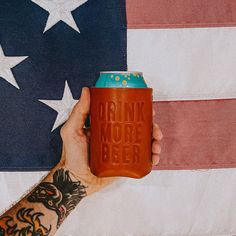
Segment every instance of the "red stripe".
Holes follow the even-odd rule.
[[[157,169],[200,169],[236,167],[236,99],[231,99],[227,100],[189,101],[159,102],[154,102],[154,108],[156,112],[155,120],[160,126],[163,133],[164,137],[161,143],[162,150],[160,163]]]
[[[166,28],[189,27],[208,27],[231,26],[236,26],[236,0],[137,0],[126,0],[128,28]]]

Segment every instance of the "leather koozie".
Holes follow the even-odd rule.
[[[148,174],[152,170],[151,155],[152,131],[152,88],[95,88],[95,87],[91,89],[91,108],[90,112],[91,128],[90,161],[90,167],[93,174],[100,177],[123,176],[136,178],[140,178]]]

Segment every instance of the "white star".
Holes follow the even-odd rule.
[[[5,56],[2,48],[0,44],[0,77],[1,77],[14,86],[19,89],[19,87],[17,83],[11,70],[14,67],[20,63],[28,57],[26,56],[18,56],[20,57],[12,56]]]
[[[82,5],[83,4],[89,0],[30,0],[33,2],[38,5],[45,10],[49,12],[49,15],[44,31],[45,32],[56,24],[60,21],[62,21],[71,27],[75,30],[80,33],[80,31],[76,24],[72,15],[71,12]]]
[[[68,85],[67,80],[65,83],[65,87],[63,96],[62,100],[38,100],[41,102],[47,105],[53,109],[58,112],[58,114],[53,127],[51,131],[52,131],[58,127],[65,122],[68,118],[74,106],[78,101],[78,100],[73,99],[71,91]]]

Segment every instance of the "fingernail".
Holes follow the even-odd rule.
[[[81,93],[81,97],[84,97],[86,93],[86,89],[87,91],[88,87],[83,87]]]
[[[154,123],[154,125],[157,129],[158,128],[160,127],[156,124],[158,123]]]
[[[87,87],[83,87],[82,89],[82,93],[87,89],[89,88]]]
[[[159,166],[158,165],[160,161],[160,155],[158,155],[158,160],[156,164],[155,165],[155,166]]]
[[[81,91],[81,97],[83,95],[84,91],[84,86]]]
[[[163,138],[163,134],[159,128],[160,135],[159,139],[162,139]]]

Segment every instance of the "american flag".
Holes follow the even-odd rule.
[[[229,236],[236,235],[236,187],[236,154],[236,65],[236,2],[232,0],[128,0],[90,0],[86,1],[58,0],[34,0],[30,1],[2,0],[0,6],[0,101],[1,108],[0,149],[0,169],[6,171],[0,173],[0,208],[2,209],[21,196],[23,192],[39,180],[47,172],[39,172],[53,166],[59,159],[61,149],[59,131],[61,125],[66,119],[75,101],[79,99],[82,86],[93,86],[100,70],[125,70],[127,65],[128,70],[143,71],[147,84],[154,89],[154,107],[156,111],[155,120],[160,126],[164,135],[161,145],[162,149],[160,165],[149,175],[141,180],[121,179],[108,188],[83,201],[59,230],[58,235],[89,235],[178,236]],[[33,172],[19,172],[23,170],[36,170]]]

